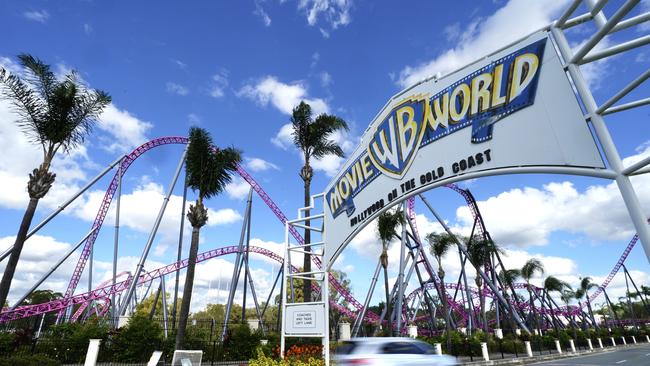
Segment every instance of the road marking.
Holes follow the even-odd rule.
[[[627,360],[622,360],[615,363],[618,364],[625,363],[626,361]]]

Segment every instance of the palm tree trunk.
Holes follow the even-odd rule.
[[[35,198],[31,198],[25,212],[19,228],[13,248],[0,283],[0,308],[4,307],[11,285],[11,284],[25,240],[38,204],[39,199]]]
[[[311,281],[307,280],[303,280],[303,287],[304,301],[308,302],[312,301],[311,290]],[[304,207],[308,207],[310,204],[310,185],[311,179],[304,180]],[[303,268],[304,272],[311,272],[311,257],[309,253],[305,253],[303,259]],[[304,240],[305,244],[311,244],[311,234],[309,229],[305,229]],[[305,252],[311,252],[311,247],[306,245],[304,248]],[[308,226],[310,225],[310,220],[305,220],[305,225]],[[304,212],[306,216],[310,216],[310,211],[308,210]]]
[[[389,291],[388,278],[387,269],[388,268],[384,267],[384,274],[385,290],[386,304],[387,324],[388,334],[392,336],[392,322],[391,315],[390,302],[389,295],[390,297]]]
[[[193,285],[195,269],[198,251],[200,227],[193,227],[186,275],[185,284],[183,290],[183,294],[180,311],[178,328],[176,336],[175,348],[178,350],[184,349],[184,342],[190,307]]]

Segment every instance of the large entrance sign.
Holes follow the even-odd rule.
[[[418,192],[458,180],[502,173],[507,169],[541,166],[571,167],[604,169],[605,165],[547,31],[534,34],[500,51],[440,79],[433,78],[401,92],[392,98],[372,122],[363,137],[360,145],[337,176],[330,182],[325,191],[325,224],[327,228],[327,254],[330,264],[355,234],[383,210]]]

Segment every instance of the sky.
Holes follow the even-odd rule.
[[[0,2],[0,66],[20,76],[16,55],[29,52],[52,66],[59,76],[76,69],[85,84],[108,92],[113,98],[85,143],[67,154],[59,153],[52,168],[57,175],[55,185],[39,204],[33,225],[42,220],[112,162],[148,140],[163,136],[184,136],[192,125],[207,129],[219,147],[233,146],[243,151],[243,165],[290,219],[302,204],[301,157],[292,143],[289,121],[292,108],[304,99],[316,113],[332,113],[347,121],[351,130],[332,136],[348,154],[354,150],[367,126],[391,96],[430,75],[449,73],[554,21],[568,5],[568,0],[526,0],[430,2],[425,1],[399,2],[360,0],[263,0],[179,2],[23,1]],[[511,175],[471,180],[460,184],[473,192],[492,238],[504,248],[506,268],[520,268],[528,258],[539,258],[545,266],[547,275],[554,275],[576,287],[580,277],[589,276],[598,284],[605,279],[635,232],[615,183],[599,179],[558,175]],[[149,151],[136,161],[124,176],[120,220],[118,271],[134,271],[184,147],[172,144]],[[98,182],[26,243],[10,294],[11,304],[89,231],[114,170]],[[41,153],[14,123],[16,116],[6,101],[0,101],[0,250],[11,246],[28,200],[26,185],[28,173],[40,164]],[[200,251],[238,244],[249,186],[237,176],[223,194],[209,201],[209,222],[201,232]],[[580,67],[597,101],[602,103],[649,67],[650,51],[647,47]],[[333,266],[351,277],[354,297],[364,300],[381,247],[372,223],[353,240]],[[650,154],[649,109],[645,107],[605,117],[608,127],[626,166]],[[220,257],[198,265],[192,307],[193,312],[210,303],[224,303],[233,269],[234,257]],[[145,265],[148,271],[176,261],[183,188],[177,183]],[[258,196],[253,197],[251,244],[281,253],[285,229]],[[425,193],[455,232],[467,235],[473,222],[461,196],[444,187]],[[112,206],[95,245],[92,288],[111,278],[115,212]],[[251,264],[255,286],[261,298],[268,296],[279,263],[253,254]],[[329,156],[312,164],[315,170],[312,192],[321,192],[346,160]],[[639,242],[625,262],[637,284],[650,284],[649,263]],[[64,292],[80,253],[76,252],[40,287]],[[603,48],[647,34],[650,24],[646,23],[608,36],[599,47]],[[631,178],[646,215],[650,216],[650,175]],[[442,229],[421,203],[416,206],[418,229],[424,234]],[[572,47],[578,47],[596,31],[592,22],[566,32]],[[449,254],[443,262],[449,278],[455,278],[461,269],[456,254]],[[625,294],[624,276],[618,274],[607,290],[613,299]],[[399,246],[393,242],[389,252],[391,282],[396,278]],[[624,102],[648,96],[647,83],[629,95]],[[603,10],[608,17],[615,12],[621,1],[611,1]],[[630,16],[650,10],[650,1],[643,0]],[[189,226],[185,224],[183,258],[188,254]],[[76,292],[88,290],[87,269]],[[378,288],[372,302],[380,302],[384,295]],[[169,291],[174,287],[172,277],[166,280]],[[235,300],[241,303],[241,290]]]

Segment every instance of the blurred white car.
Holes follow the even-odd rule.
[[[338,366],[382,366],[403,365],[422,366],[426,365],[430,366],[437,365],[445,366],[450,365],[459,365],[454,357],[443,355],[436,355],[434,348],[429,344],[415,339],[394,337],[389,338],[381,337],[373,337],[371,338],[355,338],[345,342],[337,347],[333,360]]]

